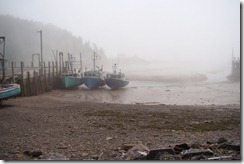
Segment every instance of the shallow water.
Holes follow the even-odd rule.
[[[65,101],[80,102],[84,101],[89,102],[111,103],[126,104],[137,104],[154,105],[159,104],[174,105],[211,105],[240,104],[240,83],[234,83],[226,81],[224,82],[183,82],[172,82],[168,83],[164,82],[142,81],[130,81],[129,85],[124,88],[117,90],[112,90],[106,86],[102,88],[95,90],[90,90],[85,86],[83,85],[78,88],[70,90],[56,90],[46,94],[54,98],[61,99]]]

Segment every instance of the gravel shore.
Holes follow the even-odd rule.
[[[0,142],[0,159],[5,160],[33,160],[34,158],[26,155],[24,152],[28,151],[39,150],[43,153],[56,152],[64,155],[71,160],[84,160],[95,159],[105,152],[117,150],[124,144],[132,144],[141,143],[150,149],[161,148],[183,143],[191,144],[196,143],[204,144],[209,141],[217,140],[222,137],[235,144],[240,144],[241,138],[241,118],[240,105],[187,105],[183,106],[177,105],[142,105],[138,104],[134,105],[124,104],[95,103],[85,102],[70,102],[52,98],[44,94],[39,96],[11,99],[4,101],[0,109],[0,129],[1,133]],[[112,154],[105,159],[112,159]]]

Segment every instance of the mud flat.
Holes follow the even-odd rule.
[[[107,87],[101,88],[97,90],[90,90],[83,85],[78,88],[71,90],[55,90],[49,93],[44,94],[50,98],[54,98],[62,101],[79,102],[93,102],[104,103],[127,104],[135,104],[156,105],[160,104],[171,105],[213,105],[240,104],[240,83],[224,81],[225,82],[171,82],[169,83],[157,81],[130,81],[129,85],[124,88],[117,90],[112,90]]]
[[[122,104],[100,103],[65,100],[65,97],[59,98],[55,97],[55,91],[40,96],[12,99],[6,100],[0,108],[0,129],[1,133],[0,142],[0,159],[5,160],[29,160],[38,159],[38,157],[30,156],[30,151],[40,152],[45,155],[51,152],[59,153],[72,160],[92,160],[97,159],[107,152],[107,156],[103,156],[103,160],[111,159],[115,160],[116,152],[120,152],[122,144],[134,144],[141,143],[151,149],[167,147],[183,143],[192,144],[197,143],[204,144],[223,138],[234,144],[240,144],[241,138],[241,119],[240,104],[204,105],[164,105],[166,104],[157,105]],[[224,155],[233,155],[232,151],[226,151]]]

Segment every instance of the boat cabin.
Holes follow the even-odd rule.
[[[84,77],[103,77],[103,73],[100,71],[85,71],[84,73]]]
[[[60,77],[66,76],[70,76],[77,77],[81,76],[77,73],[65,73],[60,75],[62,76]]]
[[[119,79],[124,79],[125,78],[125,74],[120,72],[118,73],[108,73],[106,76],[106,78],[110,78]]]

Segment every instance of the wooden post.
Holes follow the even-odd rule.
[[[43,87],[43,92],[45,92],[45,89],[47,84],[46,71],[46,65],[44,61],[43,63],[44,67],[43,65],[44,72],[44,76]]]
[[[51,83],[51,64],[49,60],[48,62],[48,85],[52,84]]]
[[[64,70],[65,65],[64,67],[63,55],[62,58],[62,73],[64,73],[65,68]]]
[[[52,88],[54,88],[55,84],[54,86],[55,82],[54,84],[55,79],[54,75],[55,77],[55,74],[54,69],[55,71],[54,66],[55,68],[54,63],[54,61],[52,61],[52,81],[51,85],[52,83]]]
[[[44,74],[45,76],[46,74],[46,66],[45,62],[43,62]]]
[[[39,72],[39,83],[40,89],[40,93],[43,93],[43,74],[42,76],[41,72]]]
[[[56,68],[56,75],[58,75],[58,62],[57,61],[55,62]]]
[[[24,62],[21,62],[21,96],[25,97],[23,96],[25,96],[25,92],[24,79],[24,71],[23,70]],[[16,63],[15,62],[15,64],[16,64]]]
[[[34,69],[33,74],[33,86],[32,84],[33,88],[33,95],[37,96],[35,95],[37,95],[37,91],[36,78],[36,72]]]
[[[62,70],[61,63],[61,55],[59,55],[59,66],[60,70],[59,68],[59,74],[61,74],[61,68]]]
[[[31,86],[30,77],[30,73],[28,70],[27,75],[27,96],[31,96]]]
[[[15,83],[15,79],[14,70],[14,62],[11,62],[12,73],[13,83]]]
[[[38,72],[36,72],[36,84],[37,96],[40,92],[40,84],[39,86],[40,82],[39,84],[40,80]]]

